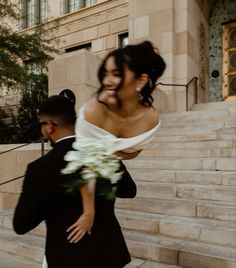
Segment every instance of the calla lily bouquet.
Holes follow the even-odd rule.
[[[78,138],[72,145],[74,151],[70,151],[66,154],[64,158],[68,163],[66,167],[60,171],[64,174],[73,174],[78,178],[66,189],[72,192],[74,188],[78,188],[82,185],[87,183],[90,191],[95,191],[95,185],[97,185],[96,189],[98,194],[102,195],[108,198],[113,198],[115,195],[117,181],[121,178],[122,172],[119,171],[120,167],[120,158],[115,153],[115,142],[113,138],[108,136],[102,139]]]

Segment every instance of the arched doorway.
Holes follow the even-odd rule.
[[[209,21],[210,29],[210,47],[209,51],[210,57],[210,64],[209,68],[210,74],[209,101],[220,101],[232,98],[236,98],[236,30],[236,4],[235,0],[218,0],[215,4]]]
[[[236,100],[236,19],[235,21],[226,23],[223,26],[223,77],[222,92],[222,96],[224,100],[226,99],[230,99],[235,98]]]

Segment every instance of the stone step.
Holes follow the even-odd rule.
[[[236,158],[236,149],[234,148],[220,148],[222,149],[215,148],[217,149],[212,149],[211,152],[211,157],[221,158],[223,157],[227,158],[232,157]]]
[[[234,127],[230,127],[232,128],[229,127],[227,128],[223,128],[219,130],[218,129],[219,134],[231,134],[235,135],[236,133],[236,128]]]
[[[1,248],[0,261],[1,259],[0,267],[7,268],[9,263],[9,268],[13,268],[17,267],[21,268],[36,268],[41,267],[41,265],[44,249],[44,243],[42,243],[43,238],[39,238],[39,237],[31,234],[27,234],[22,236],[16,235],[13,231],[0,228],[0,250]],[[141,267],[145,268],[152,264],[153,267],[168,268],[182,268],[179,266],[171,266],[163,264],[135,258],[132,258],[132,262],[126,266],[126,268]],[[5,266],[1,266],[2,263]]]
[[[229,202],[236,202],[236,187],[228,186],[218,186],[198,185],[193,185],[195,184],[190,185],[186,184],[181,184],[183,185],[177,185],[177,197],[195,200],[207,200]]]
[[[220,221],[208,219],[202,219],[194,217],[187,218],[185,217],[175,216],[160,214],[148,213],[150,212],[133,211],[125,209],[116,208],[116,214],[122,227],[122,228],[132,230],[130,229],[151,233],[160,233],[165,235],[169,235],[173,237],[195,240],[203,241],[209,243],[228,246],[236,246],[236,223],[232,222]],[[12,230],[12,221],[13,211],[8,211],[10,212],[4,214],[2,213],[0,217],[2,223],[1,227]],[[45,226],[46,225],[42,224],[30,232],[30,234],[45,236]]]
[[[230,140],[225,140],[205,141],[178,141],[160,142],[159,143],[158,138],[155,138],[148,146],[146,149],[172,149],[213,149],[232,148],[236,148],[236,139]]]
[[[231,248],[216,246],[209,245],[201,243],[195,242],[186,242],[181,248],[179,254],[179,265],[180,265],[186,268],[198,268],[202,267],[211,268],[218,268],[216,267],[223,268],[236,268],[235,252],[235,248]]]
[[[157,132],[157,137],[172,136],[182,136],[195,135],[199,135],[214,134],[222,131],[223,128],[214,125],[210,125],[206,126],[203,130],[202,126],[194,126],[194,127],[190,125],[182,126],[168,126],[166,127],[161,124]]]
[[[23,258],[14,254],[10,254],[6,252],[0,251],[0,268],[42,268],[42,264],[40,263],[31,261]]]
[[[144,258],[146,261],[133,259],[131,264],[128,265],[127,268],[136,267],[149,267],[150,264],[155,265],[154,267],[159,267],[160,263],[155,263],[158,261],[173,264],[177,264],[177,254],[197,254],[199,253],[199,258],[201,258],[202,252],[205,260],[206,256],[212,265],[220,261],[220,263],[230,265],[233,263],[232,256],[232,249],[221,248],[211,245],[183,241],[174,239],[174,240],[162,235],[139,234],[141,233],[139,232],[123,230],[129,248],[132,255]],[[43,244],[38,245],[34,240],[38,241],[38,237],[30,235],[18,236],[14,232],[7,230],[1,230],[0,235],[0,246],[2,251],[12,252],[10,245],[13,247],[13,251],[26,258],[29,258],[29,254],[24,254],[29,250],[25,248],[31,247],[30,248],[31,253],[30,258],[41,263],[41,257],[38,259],[38,251],[32,250],[36,243],[39,250],[42,256]],[[177,226],[174,231],[168,224],[175,224],[176,227],[179,223],[187,225],[190,221],[190,219],[183,219],[179,217],[175,218],[164,217],[160,215],[161,222],[159,227],[161,232],[164,233],[172,230],[171,236],[175,230],[180,231]],[[211,226],[208,221],[209,228],[214,227],[211,232],[217,232],[217,227],[220,228],[220,223],[216,224],[212,221]],[[201,225],[200,220],[198,223],[202,229],[201,228],[202,235],[201,237],[206,238],[207,236],[206,230],[207,226],[205,226],[205,230]],[[203,248],[211,249],[213,256],[206,255],[207,250],[204,252]],[[151,217],[149,213],[148,219],[158,219],[158,216],[154,214]],[[143,266],[133,266],[140,262]],[[215,256],[221,251],[219,250],[223,250],[219,256]],[[127,215],[132,215],[133,212],[128,212]],[[222,230],[225,225],[225,223],[222,223]],[[152,260],[151,264],[146,260]],[[212,268],[215,266],[207,266]],[[181,258],[185,259],[184,255]],[[190,266],[182,266],[185,267],[192,267]],[[140,219],[140,212],[138,216]],[[229,240],[229,233],[227,237]],[[211,237],[209,233],[208,237]],[[208,240],[203,242],[209,242]],[[224,259],[226,255],[227,259]],[[147,216],[145,218],[147,221]],[[24,237],[24,239],[20,238]]]
[[[139,196],[132,200],[126,200],[118,199],[116,202],[116,207],[119,208],[137,211],[148,212],[156,213],[160,214],[169,215],[183,216],[190,217],[195,217],[196,215],[196,204],[190,200],[187,201],[185,200],[174,198],[155,198],[141,197]]]
[[[190,148],[182,149],[167,149],[169,148],[163,149],[165,148],[157,149],[153,149],[150,145],[149,148],[148,148],[144,150],[139,154],[138,158],[174,158],[178,157],[182,158],[191,157],[191,158],[196,157],[212,157],[212,149],[208,148],[204,149],[194,149]]]
[[[165,114],[160,116],[162,123],[162,127],[171,127],[176,126],[174,127],[180,126],[185,127],[186,125],[190,125],[204,128],[205,127],[209,124],[209,122],[219,128],[223,128],[223,127],[227,128],[236,127],[236,115],[235,111],[228,111],[221,115],[216,116],[213,114],[217,113],[213,111],[205,115],[207,116],[201,116],[201,114],[197,114],[193,116],[188,116],[188,117],[183,115],[177,116]]]
[[[236,202],[236,187],[228,186],[216,186],[202,185],[190,184],[192,185],[184,184],[163,183],[153,182],[147,182],[137,181],[137,196],[154,197],[175,197],[196,200],[212,200],[228,202]]]
[[[166,235],[170,237],[183,239],[187,240],[203,242],[211,244],[232,247],[236,247],[236,223],[231,222],[207,219],[201,219],[194,217],[188,217],[190,218],[183,217],[151,213],[119,209],[116,209],[116,214],[122,228],[128,230],[133,230],[146,233],[150,233]]]
[[[195,104],[192,109],[194,111],[212,110],[224,110],[231,107],[236,107],[236,102],[235,100],[231,100],[229,101],[223,101],[215,102],[203,103]]]
[[[168,264],[177,264],[184,267],[194,268],[205,267],[209,268],[224,267],[235,267],[236,263],[235,248],[217,246],[200,242],[195,242],[187,241],[179,239],[171,239],[166,236],[140,233],[140,232],[124,230],[124,234],[127,244],[132,256],[138,256],[144,259],[162,262]],[[189,258],[190,254],[195,256],[196,263],[193,264]],[[201,266],[204,265],[204,260],[207,260],[207,266]],[[203,265],[198,265],[201,263]]]
[[[178,264],[178,248],[180,245],[179,241],[176,242],[168,238],[164,240],[164,236],[150,234],[146,234],[134,231],[123,230],[123,232],[129,251],[133,257],[138,257],[144,259],[162,263],[174,265]]]
[[[148,181],[168,183],[178,183],[178,184],[182,183],[204,185],[236,185],[236,172],[224,171],[212,171],[198,170],[194,171],[190,170],[189,171],[183,170],[157,170],[150,169],[128,168],[130,174],[135,181]]]
[[[146,182],[138,181],[136,182],[137,188],[137,196],[154,197],[177,197],[178,192],[177,189],[177,185],[172,183],[166,183],[150,182]]]
[[[11,210],[7,210],[0,213],[0,227],[11,230],[13,230],[12,222],[13,218],[14,211],[12,208]],[[46,226],[44,222],[43,222],[35,228],[28,233],[31,234],[39,236],[43,236],[44,237],[46,233]]]
[[[36,242],[32,243],[33,238],[37,243],[40,237],[28,234],[21,236],[16,235],[13,231],[8,230],[0,229],[0,268],[38,268],[42,267],[42,261],[44,249],[44,244],[40,242],[35,248]],[[181,268],[180,266],[170,265],[163,264],[142,259],[138,258],[133,258],[132,256],[132,261],[124,268],[134,268],[139,267],[146,268],[150,267],[163,268]],[[5,243],[5,247],[3,246]],[[21,237],[21,239],[18,238]]]
[[[182,158],[150,158],[144,159],[140,158],[132,159],[132,161],[128,160],[124,161],[125,165],[129,168],[133,168],[137,167],[140,169],[144,169],[167,170],[198,170],[203,171],[201,170],[216,171],[236,171],[236,158],[189,158],[184,157]]]
[[[197,203],[197,217],[203,218],[207,218],[221,220],[236,222],[236,207],[235,203],[220,202],[212,201],[200,201],[198,202]]]
[[[181,268],[180,266],[174,265],[162,264],[162,263],[150,261],[137,258],[132,258],[132,259],[131,263],[127,264],[124,268]]]
[[[196,134],[182,135],[171,135],[159,136],[159,132],[158,131],[152,142],[160,142],[185,141],[211,141],[218,140],[219,138],[219,134],[217,133],[204,133],[200,134],[194,133]]]
[[[221,140],[235,140],[236,134],[236,127],[231,127],[233,128],[224,128],[218,131],[220,141]]]
[[[236,148],[223,148],[219,149],[209,148],[191,149],[193,148],[179,149],[167,149],[169,148],[163,149],[152,149],[151,144],[147,149],[143,150],[139,155],[138,158],[148,158],[148,157],[152,158],[156,158],[156,157],[160,158],[165,157],[163,158],[176,157],[182,157],[180,158],[189,157],[197,157],[195,158],[201,157],[205,158],[206,157],[220,158],[224,157],[228,158],[232,157],[236,158]]]
[[[166,127],[167,126],[199,126],[208,125],[209,123],[210,122],[216,126],[221,127],[228,125],[229,122],[235,120],[236,115],[233,110],[227,109],[223,110],[215,111],[191,111],[187,112],[169,113],[162,114],[160,115],[161,121],[161,125]]]
[[[204,200],[195,200],[175,198],[170,198],[162,197],[158,198],[150,197],[138,196],[132,200],[117,199],[116,204],[117,208],[132,210],[136,211],[156,213],[165,215],[169,215],[189,217],[207,218],[211,219],[229,221],[236,221],[236,203],[214,201]]]
[[[177,112],[165,113],[161,114],[161,117],[166,119],[167,120],[171,120],[175,119],[176,120],[180,120],[184,121],[186,119],[195,119],[199,120],[208,118],[212,118],[227,117],[229,114],[229,109],[232,107],[228,107],[224,109],[222,109],[217,111],[217,109],[207,110],[201,110],[193,111],[195,110],[189,111],[183,111]]]
[[[156,135],[152,141],[156,141],[156,142],[160,141],[164,142],[165,141],[198,141],[218,140],[216,139],[223,140],[235,140],[236,134],[236,127],[221,127],[213,125],[197,126],[191,127],[193,126],[163,126],[161,125],[156,134]]]
[[[31,234],[23,235],[18,235],[13,231],[8,229],[2,228],[0,228],[0,251],[3,251],[8,253],[11,254],[17,255],[25,259],[35,262],[42,263],[43,256],[44,254],[44,250],[45,238],[40,236],[36,236]]]
[[[227,140],[234,140],[235,142],[236,136],[236,127],[227,127],[229,128],[224,127],[220,128],[218,127],[212,128],[207,126],[193,127],[186,127],[188,128],[181,126],[182,127],[174,126],[161,126],[158,130],[155,136],[151,142],[152,143],[159,142],[188,141],[197,141],[201,142],[205,141],[206,144],[208,140],[209,141],[213,141],[220,140],[218,141]]]

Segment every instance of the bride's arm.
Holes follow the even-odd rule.
[[[118,151],[116,154],[124,160],[127,160],[132,159],[138,156],[141,151],[141,150],[138,151],[130,153],[127,153],[122,151]]]
[[[91,230],[94,222],[95,210],[95,190],[91,192],[88,188],[87,184],[80,189],[82,198],[83,212],[76,222],[67,229],[67,232],[70,232],[67,239],[68,239],[70,243],[76,243],[83,238],[86,233],[91,234]]]

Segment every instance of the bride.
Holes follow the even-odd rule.
[[[131,159],[136,157],[145,148],[156,133],[160,125],[159,115],[156,109],[152,106],[153,100],[152,93],[158,78],[163,74],[166,64],[151,42],[146,41],[135,45],[129,45],[123,48],[117,49],[108,54],[100,66],[98,73],[98,77],[101,85],[96,94],[81,107],[76,124],[76,135],[79,139],[84,138],[93,138],[98,140],[107,135],[111,136],[115,139],[117,146],[117,155],[124,159]],[[75,243],[81,240],[86,233],[91,234],[93,230],[95,211],[94,203],[95,193],[89,193],[86,185],[81,190],[82,199],[87,200],[83,208],[83,213],[75,223],[68,228],[68,239],[70,243]],[[46,260],[42,267],[47,268]]]

